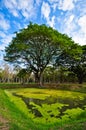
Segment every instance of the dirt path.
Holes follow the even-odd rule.
[[[9,130],[9,128],[8,121],[1,116],[0,117],[0,130]]]

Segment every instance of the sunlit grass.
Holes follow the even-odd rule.
[[[69,107],[69,104],[65,103],[66,104],[58,102],[57,103],[53,103],[53,98],[57,99],[56,98],[62,97],[62,101],[64,98],[69,100],[69,99],[73,100],[73,102],[78,100],[78,98],[82,105],[82,101],[86,99],[86,95],[85,93],[75,92],[65,91],[46,89],[34,89],[36,88],[24,89],[23,88],[21,89],[1,90],[0,88],[0,114],[9,121],[9,124],[10,130],[50,130],[61,130],[59,129],[66,130],[82,130],[86,129],[86,106],[84,103],[84,109],[80,108],[81,107],[73,108],[69,109],[69,108],[63,111],[65,113],[59,117],[60,111],[58,111],[64,107]],[[38,110],[42,115],[42,117],[36,117],[35,113],[32,112],[31,109],[28,109],[26,104],[25,103],[22,99],[23,96],[26,96],[25,99],[30,98],[31,100],[28,104],[32,105],[32,108]],[[52,104],[46,103],[48,102],[44,103],[44,101],[48,98]],[[41,100],[42,102],[41,106],[38,101],[38,105],[34,100]],[[12,95],[14,93],[20,96],[20,97]],[[31,95],[32,93],[32,97]]]
[[[82,103],[82,99],[83,101],[86,97],[86,94],[78,92],[65,91],[59,90],[44,89],[32,88],[27,88],[25,89],[17,89],[9,90],[5,90],[5,92],[13,103],[17,106],[20,111],[21,109],[21,111],[35,122],[38,123],[45,124],[47,123],[52,124],[58,122],[56,123],[61,124],[63,121],[63,125],[66,121],[66,123],[83,119],[83,117],[82,115],[80,119],[76,118],[81,116],[83,112],[86,113],[86,110],[84,110],[81,108],[74,108],[68,109],[64,111],[64,115],[59,116],[60,114],[60,109],[62,109],[62,107],[65,107],[70,105],[68,104],[58,102],[53,104],[49,104],[45,103],[41,104],[41,106],[35,103],[34,103],[33,99],[38,99],[43,101],[47,99],[48,98],[50,98],[50,102],[52,102],[53,98],[59,98],[59,96],[62,100],[66,99],[77,100],[75,101],[80,100]],[[25,99],[30,98],[31,101],[26,104],[31,105],[32,105],[32,108],[38,111],[39,111],[42,116],[43,117],[36,117],[36,115],[30,110],[32,109],[28,109],[27,106],[22,99],[22,97],[27,98]],[[19,96],[15,96],[13,95],[14,93]]]

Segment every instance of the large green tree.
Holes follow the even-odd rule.
[[[27,68],[30,68],[34,73],[35,77],[35,81],[40,83],[41,85],[42,74],[44,70],[47,66],[47,65],[52,64],[55,62],[56,57],[59,57],[59,55],[62,51],[62,50],[66,49],[66,50],[74,43],[71,38],[70,38],[66,35],[62,34],[55,30],[50,27],[48,27],[44,25],[39,25],[30,23],[27,28],[20,30],[20,32],[16,33],[16,37],[12,40],[8,47],[6,47],[5,52],[6,50],[5,60],[12,63],[23,64],[24,62],[24,66]]]

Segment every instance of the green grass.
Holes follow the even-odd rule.
[[[64,90],[62,94],[60,90],[59,91],[50,89],[37,89],[33,88],[27,89],[29,88],[23,89],[24,88],[20,89],[4,89],[6,90],[0,89],[0,115],[1,115],[7,120],[8,120],[9,127],[10,129],[8,130],[62,130],[60,129],[65,130],[86,130],[86,110],[84,111],[81,109],[80,108],[68,110],[65,111],[65,115],[61,118],[63,118],[62,122],[61,120],[57,122],[56,123],[55,118],[50,119],[52,118],[49,117],[49,119],[52,123],[45,122],[44,118],[43,121],[38,118],[38,123],[36,119],[33,120],[33,114],[29,113],[27,108],[23,101],[18,97],[12,95],[13,92],[17,93],[18,95],[22,95],[26,97],[26,98],[30,97],[31,98],[44,100],[51,95],[60,96],[63,98],[65,97],[68,98],[69,96],[74,100],[78,98],[80,98],[80,100],[83,100],[86,95],[85,93],[79,94],[81,93],[75,92],[65,91]],[[56,111],[56,108],[61,108],[63,104],[59,104],[57,103],[53,105],[53,103],[51,106],[47,104],[46,103],[42,105],[42,107],[33,102],[31,102],[32,105],[43,113],[44,117],[46,117],[50,115],[47,115],[47,111],[49,111],[54,110],[49,114],[59,114],[59,111]],[[71,116],[71,120],[69,120],[68,115]],[[12,85],[11,83],[10,87]],[[6,85],[5,83],[4,86]]]
[[[33,130],[38,129],[36,125],[34,124],[33,126],[33,121],[30,121],[32,120],[26,117],[28,116],[24,116],[26,115],[20,111],[14,104],[15,103],[10,102],[9,98],[7,96],[4,92],[4,90],[0,90],[0,114],[5,118],[8,120],[9,120],[9,122],[10,130],[25,130],[32,129]]]
[[[0,114],[4,119],[8,120],[9,128],[9,130],[50,130],[52,127],[52,130],[56,130],[53,128],[56,126],[52,125],[47,125],[47,124],[45,125],[34,123],[31,119],[26,116],[26,114],[19,110],[17,106],[12,102],[10,101],[8,96],[5,94],[4,90],[0,89]]]

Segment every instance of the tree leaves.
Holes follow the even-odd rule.
[[[73,48],[77,46],[71,38],[70,39],[67,35],[59,33],[58,31],[50,27],[48,27],[45,25],[32,24],[30,21],[30,24],[25,28],[21,30],[19,31],[21,32],[16,33],[16,37],[12,40],[8,47],[7,46],[5,50],[6,54],[5,57],[4,57],[6,61],[8,61],[12,63],[16,63],[20,64],[25,63],[25,64],[27,68],[27,65],[31,68],[34,73],[36,73],[37,77],[41,77],[41,75],[46,67],[50,64],[52,64],[53,65],[57,58],[61,58],[60,55],[60,53],[64,52],[73,56],[73,57],[76,56],[76,52],[79,53],[78,49],[74,50],[76,49]]]

